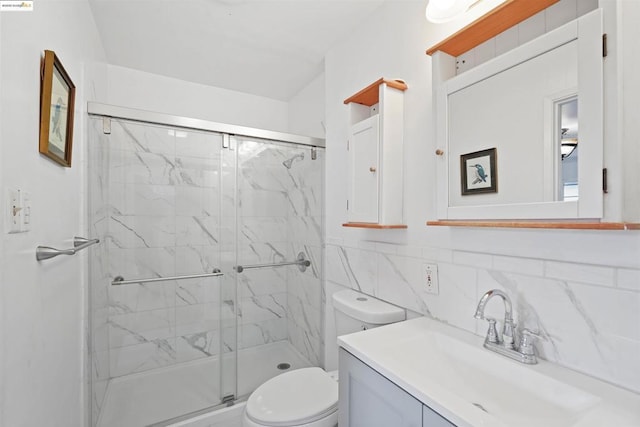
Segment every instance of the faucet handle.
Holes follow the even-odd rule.
[[[499,338],[496,327],[496,319],[487,317],[488,318],[484,318],[489,322],[489,327],[488,329],[486,338],[487,342],[494,343],[499,343]]]
[[[543,338],[536,332],[534,332],[527,328],[522,329],[522,339],[521,337],[519,352],[526,355],[535,355],[535,351],[534,344],[537,338]]]

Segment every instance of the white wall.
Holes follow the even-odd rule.
[[[85,90],[90,85],[84,72],[84,65],[91,60],[104,61],[104,54],[87,1],[56,1],[52,2],[36,2],[34,12],[1,13],[0,59],[2,127],[0,131],[1,168],[0,179],[2,199],[7,188],[18,188],[30,192],[32,197],[32,231],[22,234],[6,234],[4,223],[0,240],[3,262],[0,279],[4,328],[0,337],[1,381],[3,399],[0,403],[0,426],[33,426],[40,425],[79,426],[85,424],[83,369],[85,359],[84,338],[85,285],[83,280],[86,256],[64,257],[38,263],[35,259],[35,246],[69,247],[73,235],[84,235],[83,187],[86,145],[84,113],[86,100],[92,96]],[[39,117],[40,59],[44,49],[55,50],[77,87],[72,168],[63,168],[38,154]],[[97,89],[105,82],[94,82]]]
[[[327,200],[327,246],[326,250],[327,294],[344,287],[351,287],[481,335],[487,330],[484,322],[473,319],[476,304],[483,293],[492,288],[505,288],[513,300],[519,323],[540,331],[548,339],[539,345],[543,357],[580,371],[640,391],[640,378],[636,356],[640,350],[640,234],[634,232],[490,229],[427,227],[425,221],[436,218],[435,193],[435,142],[431,79],[431,62],[424,50],[465,23],[459,22],[437,26],[424,20],[424,1],[403,1],[385,5],[347,38],[335,46],[325,57],[327,140],[326,184]],[[367,230],[340,227],[348,218],[345,209],[347,170],[344,142],[347,137],[348,112],[343,100],[382,76],[405,79],[409,87],[405,94],[405,220],[408,230]],[[437,263],[441,294],[436,296],[425,293],[422,270],[424,262]],[[335,337],[330,326],[333,315],[328,298],[327,314],[326,363],[328,370],[335,367]],[[493,316],[502,317],[501,308],[494,302]]]
[[[108,81],[109,93],[107,103],[114,105],[225,123],[284,132],[288,131],[287,117],[288,113],[288,105],[284,102],[240,92],[188,82],[172,78],[118,66],[108,65]]]
[[[325,94],[325,76],[323,72],[313,80],[291,99],[288,104],[288,114],[289,132],[296,134],[321,138],[325,138],[324,120],[325,110],[324,98]]]
[[[4,282],[3,278],[4,264],[4,239],[0,238],[0,343],[5,334],[4,305]],[[3,175],[0,171],[0,212],[5,212]],[[4,351],[0,350],[0,384],[5,384],[4,365]],[[4,413],[5,402],[4,404],[5,387],[0,386],[0,414]],[[2,104],[0,101],[0,138],[2,137],[3,121]],[[4,218],[0,218],[0,234],[4,236],[5,228]],[[3,159],[3,146],[2,139],[0,139],[0,159]],[[0,77],[0,99],[2,99],[2,92],[3,82]],[[0,49],[0,71],[1,73],[3,63]],[[0,36],[2,33],[2,20],[0,17]],[[0,415],[0,425],[2,422],[2,415]]]

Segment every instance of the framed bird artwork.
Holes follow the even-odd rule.
[[[65,167],[71,167],[72,144],[74,113],[75,86],[58,58],[53,51],[45,50],[42,65],[40,103],[40,125],[39,148],[40,153]]]
[[[497,192],[497,173],[496,148],[483,150],[466,154],[460,156],[461,184],[461,195],[468,195],[482,193],[493,193]]]

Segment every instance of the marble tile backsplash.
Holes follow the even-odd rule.
[[[640,352],[640,270],[624,267],[563,262],[550,259],[536,259],[427,247],[415,247],[367,242],[343,242],[333,238],[326,246],[327,278],[329,289],[352,288],[482,336],[486,330],[486,322],[473,318],[477,302],[485,291],[495,288],[502,289],[510,295],[514,306],[515,320],[519,328],[526,327],[540,333],[541,337],[537,345],[541,357],[554,362],[636,391],[640,391],[640,374],[637,356]],[[439,295],[428,294],[425,290],[422,269],[425,262],[438,264]],[[505,311],[499,301],[491,301],[487,307],[486,315],[501,319]]]

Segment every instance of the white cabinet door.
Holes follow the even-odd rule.
[[[379,116],[375,115],[352,126],[350,130],[349,141],[349,169],[350,188],[348,212],[348,222],[360,222],[377,223],[379,219],[379,178]]]
[[[419,401],[355,357],[341,348],[339,355],[339,427],[421,427],[423,406]],[[442,427],[434,423],[433,427]]]

